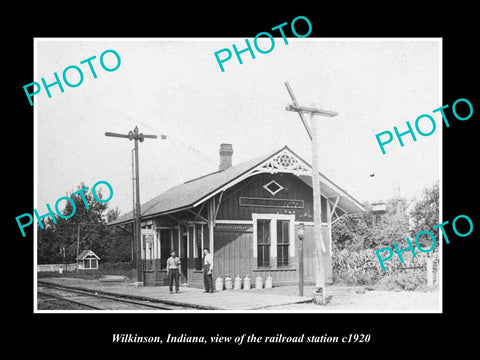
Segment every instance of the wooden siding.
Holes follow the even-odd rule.
[[[220,275],[223,279],[227,274],[233,278],[239,275],[243,278],[246,275],[250,276],[253,285],[258,274],[265,280],[268,275],[272,276],[274,286],[292,284],[298,284],[298,272],[297,272],[299,260],[298,256],[291,259],[293,266],[288,268],[268,269],[257,269],[256,260],[253,256],[253,236],[252,232],[241,232],[215,231],[214,272],[214,281]],[[315,247],[313,239],[314,233],[313,226],[305,226],[304,249],[304,279],[305,283],[314,283],[315,277]],[[330,233],[328,228],[323,228],[323,237],[328,251],[324,254],[326,270],[326,279],[327,283],[332,283],[331,258],[329,255],[329,237]],[[298,250],[299,242],[297,234],[297,226],[295,226],[295,238],[293,246],[295,246],[295,254],[298,254]],[[203,286],[203,275],[201,274],[196,283]]]
[[[296,176],[291,174],[279,173],[275,174],[263,173],[246,179],[233,187],[225,191],[221,205],[218,212],[217,219],[222,220],[252,220],[252,213],[295,214],[296,220],[308,222],[313,221],[313,196],[312,189]],[[251,197],[271,199],[280,199],[303,200],[304,204],[304,208],[280,208],[253,206],[241,206],[239,203],[239,197]],[[263,187],[273,180],[285,188],[273,195]],[[322,218],[324,222],[327,218],[326,200],[322,196]]]
[[[215,277],[220,276],[224,277],[229,274],[232,278],[238,275],[242,277],[252,274],[253,250],[252,248],[253,244],[251,232],[217,232],[216,230],[215,234],[214,269]]]
[[[155,259],[154,262],[149,260],[143,260],[143,270],[145,286],[161,286],[168,285],[168,278],[166,274],[166,269],[160,270],[161,262],[160,264],[160,259]]]
[[[253,219],[252,214],[271,214],[294,215],[295,222],[305,222],[304,255],[304,280],[306,284],[315,282],[315,252],[313,221],[312,189],[297,177],[291,174],[274,174],[262,173],[246,179],[225,192],[222,196],[222,201],[218,209],[217,220],[232,221],[239,225],[244,221],[252,227]],[[271,257],[272,268],[257,269],[257,260],[254,256],[253,230],[249,227],[219,226],[214,231],[214,245],[213,249],[214,265],[213,278],[222,277],[229,275],[234,278],[239,274],[242,278],[249,274],[253,288],[256,276],[261,275],[264,281],[268,275],[272,276],[274,286],[298,283],[298,246],[297,225],[294,226],[294,235],[289,244],[294,247],[294,256],[289,257],[289,267],[276,269],[276,257]],[[183,211],[172,215],[177,221],[172,222],[172,218],[159,217],[154,219],[154,223],[157,227],[164,226],[170,226],[173,239],[173,247],[180,255],[184,275],[181,279],[182,283],[187,282],[190,286],[203,287],[203,271],[199,269],[198,262],[194,256],[196,252],[194,248],[198,234],[197,229],[201,226],[198,222],[204,221],[190,212]],[[303,200],[304,208],[293,208],[250,206],[240,206],[239,201],[240,197],[275,199]],[[330,254],[330,229],[326,226],[323,230],[324,241],[327,248],[325,253],[326,279],[327,283],[332,283],[332,260]],[[157,277],[154,282],[151,273],[145,273],[146,281],[160,285],[167,284],[166,272],[162,271],[156,265]],[[262,186],[274,180],[284,188],[280,191],[273,195]],[[203,228],[203,247],[209,247],[209,228],[205,222]],[[201,217],[208,217],[208,204],[195,208],[194,213],[201,210]],[[325,222],[327,218],[326,201],[322,197],[322,217]],[[180,224],[180,248],[178,244],[178,229],[173,229]],[[187,230],[189,239],[183,235]],[[194,227],[192,221],[197,221]],[[203,264],[203,253],[201,259]]]
[[[203,288],[204,286],[203,276],[203,271],[200,271],[194,270],[190,272],[190,277],[188,282],[190,286],[199,288]]]
[[[253,270],[253,275],[251,280],[253,289],[255,285],[256,277],[258,276],[262,277],[263,283],[263,287],[265,287],[265,283],[267,276],[272,276],[272,282],[273,286],[292,285],[298,283],[298,274],[296,269],[278,269],[274,270],[262,269]]]

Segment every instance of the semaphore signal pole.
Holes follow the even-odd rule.
[[[285,85],[294,104],[285,107],[287,111],[294,111],[298,113],[311,141],[312,155],[312,179],[313,195],[314,217],[314,228],[315,250],[316,260],[315,265],[315,292],[313,298],[315,304],[325,304],[325,267],[324,254],[326,250],[322,235],[321,220],[321,193],[319,171],[318,136],[318,115],[332,117],[338,115],[337,112],[321,109],[314,107],[305,107],[298,105],[297,101],[289,84],[285,81]],[[310,113],[310,126],[306,120],[303,113]]]
[[[135,126],[134,131],[129,131],[128,135],[108,132],[105,132],[105,136],[110,137],[128,138],[130,141],[134,140],[135,164],[135,184],[134,203],[135,205],[133,210],[134,220],[134,244],[136,251],[135,261],[136,265],[136,276],[137,282],[143,282],[143,277],[141,255],[141,231],[140,218],[141,212],[140,203],[139,180],[139,172],[138,149],[138,141],[143,142],[145,138],[156,139],[158,135],[144,135],[143,133],[139,133],[137,125]],[[166,139],[166,135],[160,135],[160,139]]]

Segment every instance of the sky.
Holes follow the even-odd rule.
[[[53,205],[59,197],[75,190],[81,182],[90,187],[102,180],[110,183],[115,193],[108,205],[125,213],[132,209],[132,172],[131,151],[134,143],[126,139],[106,137],[105,131],[128,134],[136,125],[143,134],[167,135],[167,139],[146,139],[140,146],[140,199],[143,203],[175,185],[218,169],[220,143],[232,143],[234,165],[287,145],[304,160],[311,161],[311,143],[297,113],[284,110],[292,102],[283,83],[288,81],[301,105],[318,107],[339,112],[337,117],[320,117],[319,134],[320,172],[361,202],[385,200],[395,196],[419,197],[423,189],[439,179],[441,156],[441,114],[431,112],[441,106],[441,40],[435,38],[417,39],[396,39],[288,38],[288,46],[279,38],[275,38],[275,46],[269,54],[255,53],[255,60],[247,53],[242,54],[243,65],[234,58],[224,63],[225,71],[221,72],[214,55],[219,49],[245,46],[245,38],[123,39],[62,39],[36,38],[34,81],[54,82],[54,71],[61,77],[65,68],[74,64],[82,69],[85,80],[76,88],[65,86],[62,94],[56,85],[50,88],[52,97],[48,98],[44,89],[35,97],[35,206],[41,215],[46,203]],[[396,139],[385,147],[387,154],[383,155],[375,138],[375,134],[398,127],[401,132],[407,130],[406,120],[413,125],[420,114],[430,114],[437,122],[437,130],[430,136],[418,136],[415,143],[408,135],[403,138],[405,146],[401,147]],[[109,72],[103,70],[99,62],[100,55],[107,49],[114,49],[122,59],[119,69]],[[98,76],[94,79],[87,65],[79,62],[95,55],[92,64]],[[111,53],[103,57],[108,68],[115,66],[115,59]],[[419,126],[426,132],[432,127],[426,121]],[[75,84],[75,71],[69,71],[69,80]],[[263,50],[269,47],[268,41],[259,45]]]

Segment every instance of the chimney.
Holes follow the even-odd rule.
[[[231,144],[225,144],[225,143],[220,145],[219,153],[220,155],[220,160],[219,171],[223,171],[228,168],[232,166],[232,162],[233,148]]]

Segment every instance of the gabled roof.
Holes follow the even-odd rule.
[[[77,262],[79,260],[83,260],[88,256],[94,256],[97,260],[101,260],[100,259],[93,251],[89,250],[85,250],[76,258]]]
[[[289,172],[298,176],[311,187],[311,166],[286,146],[280,149],[223,170],[214,172],[173,187],[141,205],[141,218],[146,219],[154,216],[163,215],[195,207],[222,191],[251,176],[261,172]],[[363,205],[320,173],[321,191],[324,196],[328,197],[340,195],[338,206],[346,213],[365,211]],[[109,223],[112,225],[130,222],[134,219],[132,211]]]

